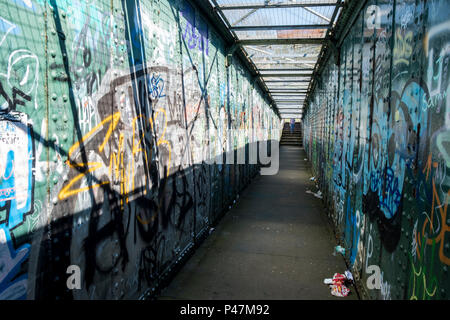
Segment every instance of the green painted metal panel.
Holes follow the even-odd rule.
[[[247,181],[256,173],[257,165],[229,165],[206,162],[210,156],[223,156],[225,143],[231,142],[231,151],[245,147],[252,128],[263,123],[262,111],[269,117],[275,117],[261,92],[253,87],[248,71],[236,59],[228,70],[225,66],[225,42],[193,3],[184,0],[130,1],[110,0],[92,1],[62,0],[0,1],[0,258],[6,267],[0,271],[0,299],[135,299],[151,294],[172,271],[227,208]],[[82,288],[72,291],[67,286],[67,268],[72,265],[80,266]],[[238,134],[231,129],[240,127],[239,113],[244,112],[242,131]],[[226,99],[232,87],[240,98]],[[281,124],[276,116],[273,123],[277,128]],[[228,83],[226,75],[231,69],[232,78]],[[227,141],[226,136],[232,134],[234,141]]]

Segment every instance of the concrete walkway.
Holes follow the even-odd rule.
[[[351,287],[351,295],[344,298],[337,298],[331,295],[329,287],[323,283],[323,278],[331,278],[335,272],[343,273],[346,269],[343,257],[333,255],[335,241],[320,200],[304,192],[308,189],[316,190],[309,179],[311,175],[304,148],[283,145],[280,149],[280,172],[273,176],[258,176],[244,191],[236,205],[226,214],[212,234],[207,238],[173,280],[170,285],[161,292],[160,299],[273,299],[277,300],[318,299],[340,299],[345,300],[358,298],[355,289]]]

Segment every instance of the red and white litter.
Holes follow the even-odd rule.
[[[338,297],[346,297],[350,292],[350,288],[349,290],[348,285],[351,285],[353,282],[353,277],[350,271],[346,270],[344,274],[335,273],[333,277],[334,278],[330,278],[324,279],[324,284],[328,284],[329,285],[331,290],[331,294]]]

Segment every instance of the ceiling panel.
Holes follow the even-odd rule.
[[[255,66],[277,108],[281,111],[286,104],[302,106],[314,70],[327,33],[336,21],[344,1],[337,0],[209,0],[217,11],[235,39],[236,43]]]

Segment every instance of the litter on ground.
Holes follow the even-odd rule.
[[[306,193],[314,195],[316,198],[322,199],[322,194],[320,190],[318,192],[314,193],[314,192],[310,190],[306,190]]]
[[[348,270],[343,274],[335,273],[333,277],[334,278],[330,278],[324,279],[324,284],[325,284],[329,285],[331,290],[331,294],[338,297],[345,297],[350,293],[350,289],[347,286],[353,283],[353,277],[350,271]]]

